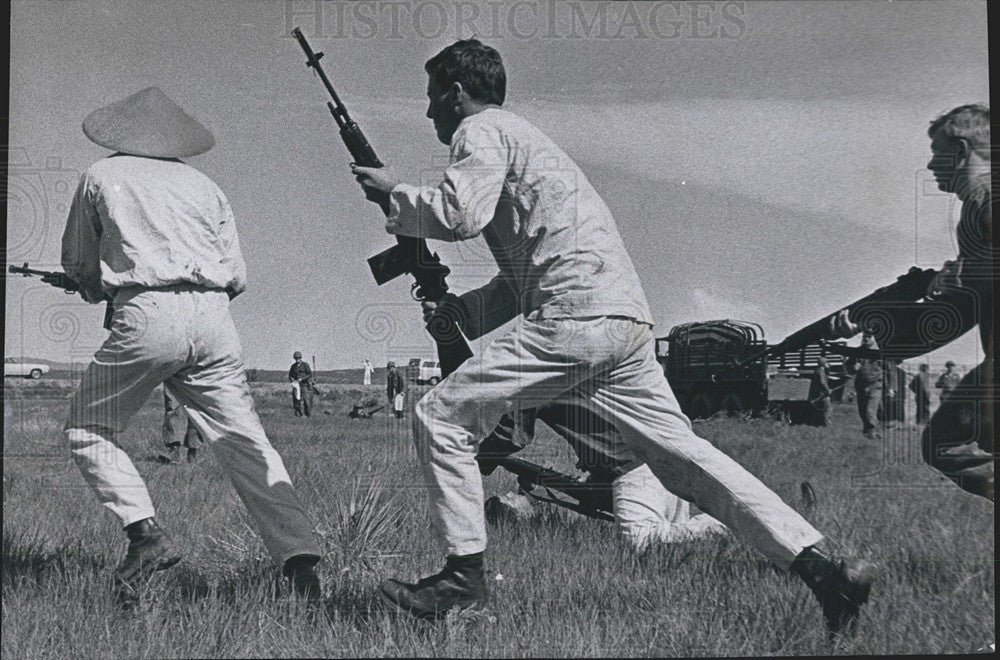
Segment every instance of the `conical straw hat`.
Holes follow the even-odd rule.
[[[150,87],[90,113],[83,121],[82,130],[88,138],[99,145],[118,151],[134,155],[163,158],[177,158],[193,156],[207,151],[214,146],[214,138],[208,130],[171,100],[158,87]]]

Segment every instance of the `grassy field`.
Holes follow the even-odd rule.
[[[828,535],[831,551],[878,560],[883,570],[855,639],[831,646],[824,636],[818,607],[798,580],[758,560],[751,548],[731,538],[657,547],[635,555],[609,525],[552,509],[534,521],[492,523],[487,568],[494,592],[490,614],[427,625],[386,611],[373,595],[379,581],[391,575],[411,580],[439,569],[442,559],[432,540],[408,425],[385,416],[353,421],[345,414],[362,395],[378,395],[382,387],[326,386],[311,419],[292,417],[285,385],[254,385],[259,414],[306,504],[326,552],[321,568],[327,605],[325,615],[312,619],[287,594],[226,477],[210,456],[189,466],[162,466],[155,462],[160,422],[159,397],[153,397],[120,439],[148,483],[161,521],[187,550],[183,563],[156,576],[138,607],[124,612],[109,592],[110,575],[124,551],[124,537],[115,519],[99,507],[69,458],[60,431],[71,383],[46,380],[32,384],[9,381],[5,389],[2,648],[4,658],[91,657],[456,656],[481,657],[580,656],[758,656],[817,654],[972,653],[995,640],[993,506],[960,490],[921,464],[915,428],[890,429],[882,442],[862,439],[856,414],[849,406],[836,406],[832,428],[787,427],[765,420],[717,419],[695,423],[695,429],[745,465]],[[570,472],[573,461],[565,444],[546,434],[525,456]],[[487,494],[507,491],[515,480],[501,471],[486,480]],[[818,502],[807,511],[798,494],[804,479],[813,485]]]

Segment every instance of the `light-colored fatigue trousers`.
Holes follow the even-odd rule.
[[[655,358],[651,327],[626,318],[600,317],[581,319],[519,319],[514,328],[464,364],[424,396],[416,406],[413,423],[415,440],[431,500],[432,522],[450,556],[482,552],[486,546],[482,480],[475,459],[478,439],[485,437],[509,408],[539,406],[563,394],[587,398],[617,427],[636,456],[648,465],[668,490],[699,507],[780,566],[787,568],[802,550],[821,541],[823,536],[747,470],[707,441],[693,434]]]
[[[707,514],[701,513],[692,516],[690,504],[666,490],[647,465],[644,464],[623,474],[611,483],[614,518],[621,534],[635,549],[641,550],[651,543],[673,543],[704,538],[708,536],[727,532],[724,525]]]
[[[115,444],[114,435],[126,429],[131,418],[161,382],[187,410],[189,420],[213,449],[255,522],[269,552],[279,563],[298,554],[320,554],[310,524],[279,455],[268,441],[256,413],[244,373],[241,344],[230,315],[227,293],[191,285],[177,285],[160,289],[125,289],[115,296],[115,311],[110,335],[93,358],[72,401],[70,415],[65,427],[72,455],[98,499],[127,525],[155,515],[147,488],[127,454]]]

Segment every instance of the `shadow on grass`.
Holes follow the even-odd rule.
[[[4,592],[21,589],[30,584],[41,585],[54,577],[64,578],[85,573],[99,575],[107,569],[106,559],[86,552],[80,543],[60,548],[47,548],[47,540],[36,533],[28,533],[4,528],[2,546],[2,582]]]
[[[279,570],[267,562],[240,562],[232,573],[216,577],[192,565],[181,564],[169,571],[170,581],[166,588],[174,592],[178,600],[189,603],[205,602],[236,610],[244,610],[252,604],[273,605],[303,603],[293,596],[290,586]],[[347,582],[331,581],[328,575],[322,575],[329,596],[323,600],[321,610],[331,622],[348,622],[358,627],[364,627],[384,610],[373,589],[357,584],[354,579]]]

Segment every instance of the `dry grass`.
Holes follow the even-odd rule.
[[[385,612],[373,595],[378,582],[388,576],[414,578],[438,570],[442,558],[432,540],[408,425],[382,415],[367,421],[346,418],[352,402],[379,389],[330,385],[311,419],[294,418],[283,387],[258,387],[255,393],[263,422],[308,507],[324,546],[325,617],[311,618],[288,595],[223,472],[211,459],[185,466],[163,467],[154,462],[159,432],[158,399],[151,400],[121,439],[149,484],[161,521],[187,550],[184,563],[156,577],[136,610],[122,611],[110,593],[108,580],[125,546],[120,528],[88,492],[60,440],[67,388],[18,389],[4,442],[3,603],[2,655],[9,658],[90,657],[455,656],[490,657],[571,656],[747,656],[825,654],[970,653],[995,639],[993,507],[960,491],[920,463],[912,428],[895,432],[879,444],[861,439],[851,407],[836,407],[833,429],[785,427],[761,420],[716,419],[696,427],[797,507],[802,480],[812,483],[818,499],[806,516],[828,535],[836,551],[880,560],[884,570],[855,640],[831,647],[823,635],[819,612],[806,590],[794,579],[771,568],[739,541],[724,538],[655,548],[636,556],[614,535],[612,526],[554,510],[528,523],[502,522],[492,526],[487,566],[494,592],[490,616],[427,625]],[[565,445],[546,435],[527,456],[568,471],[573,462]],[[506,491],[514,481],[507,475],[487,478],[487,494]]]

